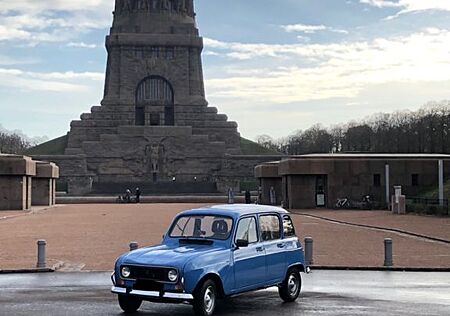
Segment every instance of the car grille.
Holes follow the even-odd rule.
[[[168,268],[151,267],[133,266],[129,266],[131,273],[129,278],[132,279],[146,280],[150,280],[164,282],[170,282],[168,278],[168,272],[172,269]]]
[[[137,279],[133,287],[134,290],[151,291],[161,292],[164,288],[164,284],[151,280],[147,280]]]

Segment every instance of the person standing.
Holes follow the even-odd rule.
[[[126,189],[125,196],[125,202],[127,203],[131,203],[131,196],[132,194],[130,189]]]
[[[251,204],[251,194],[249,190],[246,190],[245,193],[245,200],[246,204]]]
[[[140,200],[141,192],[139,188],[136,188],[135,193],[136,199],[136,203],[140,203]]]
[[[272,205],[276,205],[276,194],[275,190],[273,186],[271,186],[270,191],[270,204]]]
[[[228,193],[228,204],[234,204],[234,192],[232,188],[229,188]]]

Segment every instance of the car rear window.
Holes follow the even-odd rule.
[[[284,237],[287,238],[291,237],[295,237],[296,235],[295,229],[291,218],[289,216],[285,215],[283,217],[283,227]]]

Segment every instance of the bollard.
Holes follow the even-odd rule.
[[[308,266],[313,264],[313,238],[309,237],[306,237],[305,240],[305,265]]]
[[[133,251],[138,249],[139,247],[137,242],[131,242],[129,245],[130,251]]]
[[[37,243],[37,268],[45,268],[46,266],[46,241],[44,240],[38,240]]]
[[[385,267],[389,267],[393,266],[393,253],[392,255],[393,246],[392,239],[388,238],[387,237],[384,241],[384,246],[385,254],[384,265]]]

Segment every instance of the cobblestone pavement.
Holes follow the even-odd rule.
[[[130,241],[137,241],[141,246],[155,244],[159,242],[175,214],[182,210],[203,206],[199,204],[142,204],[138,205],[114,204],[93,204],[89,205],[60,205],[54,208],[30,212],[25,215],[1,219],[2,214],[14,215],[16,213],[0,213],[0,270],[5,269],[33,268],[36,263],[36,239],[47,239],[47,256],[49,265],[57,265],[62,271],[93,270],[106,271],[112,269],[116,257],[127,250]],[[333,223],[324,220],[298,215],[293,215],[299,237],[303,240],[307,236],[314,237],[314,264],[321,265],[356,266],[383,266],[383,239],[389,237],[394,241],[394,265],[404,267],[450,267],[450,245],[394,233]],[[353,211],[349,212],[333,211],[328,212],[311,210],[311,214],[324,215],[338,219],[359,222],[375,223],[379,226],[406,227],[408,231],[412,231],[446,237],[445,228],[449,219],[445,219],[417,216],[394,216],[384,212]]]

